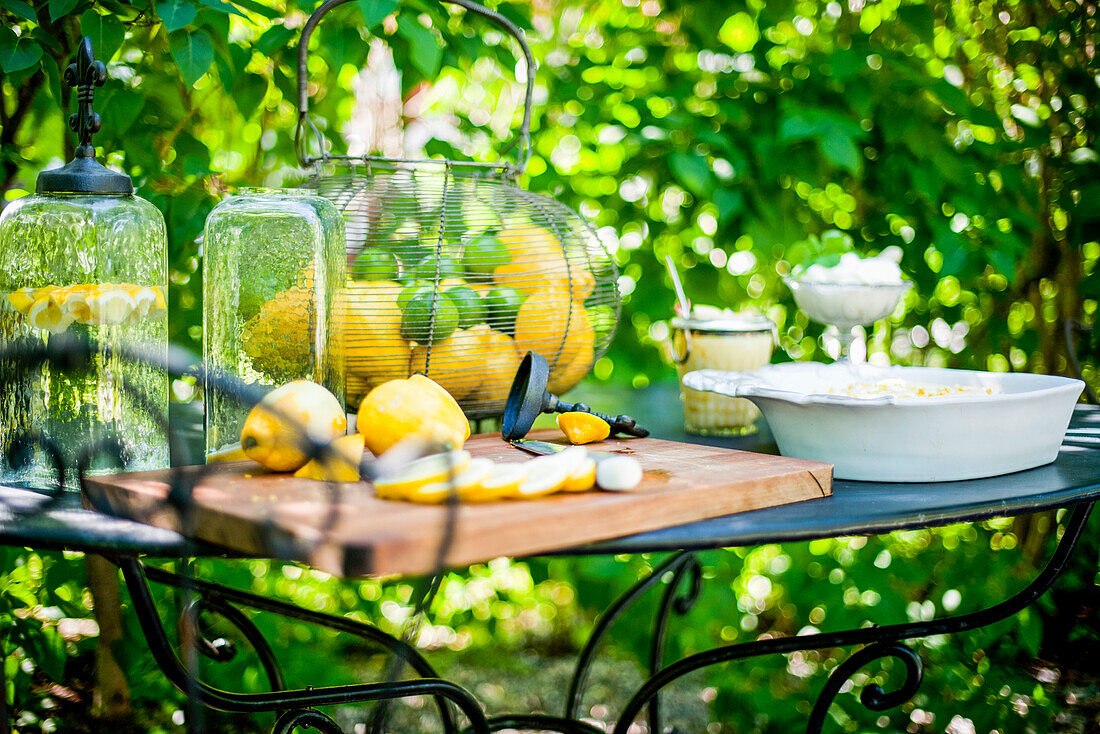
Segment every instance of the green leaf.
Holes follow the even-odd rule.
[[[797,113],[784,118],[780,125],[778,139],[790,142],[814,138],[826,131],[820,120]]]
[[[165,0],[156,4],[156,10],[166,29],[170,32],[178,30],[188,25],[196,18],[197,8],[187,0]]]
[[[860,156],[856,144],[849,138],[834,132],[819,139],[819,144],[822,152],[826,158],[839,167],[854,173],[858,173],[860,169]]]
[[[212,44],[208,34],[202,30],[192,33],[178,31],[170,35],[170,53],[179,68],[182,78],[187,85],[191,86],[208,71],[214,60],[214,54]]]
[[[714,178],[708,162],[703,156],[696,154],[672,153],[669,158],[669,165],[674,175],[691,193],[701,196],[708,196],[714,187]]]
[[[994,246],[986,245],[983,249],[986,260],[1005,276],[1010,284],[1014,283],[1016,274],[1016,259],[1012,253],[995,248]]]
[[[410,60],[415,68],[426,77],[434,77],[439,69],[442,58],[442,51],[433,33],[414,19],[406,16],[399,16],[397,22],[397,32],[410,43]]]
[[[288,28],[282,25],[274,25],[263,33],[256,43],[256,50],[265,55],[271,55],[277,49],[286,47],[296,34],[294,30]]]
[[[719,215],[719,225],[725,225],[729,220],[738,215],[744,210],[744,195],[739,191],[735,191],[727,189],[718,189],[713,196],[713,202],[717,206]]]
[[[42,48],[28,37],[16,37],[13,31],[4,27],[0,27],[0,69],[7,73],[28,69],[38,62],[42,55]]]
[[[37,17],[33,7],[28,3],[21,0],[0,0],[0,8],[3,8],[15,15],[23,18],[32,22],[37,22]]]
[[[42,59],[41,66],[47,78],[47,87],[56,104],[62,106],[64,102],[62,95],[62,87],[60,71],[56,62],[52,57],[47,56]]]
[[[934,29],[934,19],[931,7],[923,4],[915,4],[911,5],[904,5],[897,10],[899,20],[914,31],[922,41],[928,42],[932,40]]]
[[[96,58],[106,62],[113,57],[123,42],[125,35],[125,29],[121,22],[112,15],[102,15],[90,8],[81,17],[80,25],[81,34],[91,39]]]
[[[231,90],[231,95],[235,104],[245,119],[250,119],[259,107],[267,93],[268,83],[264,77],[251,73],[243,74]]]
[[[232,5],[226,3],[221,0],[200,0],[201,3],[206,6],[219,12],[230,14],[234,14],[246,19],[247,19],[247,15],[242,12]]]
[[[121,85],[114,85],[104,94],[103,103],[103,108],[111,112],[111,124],[103,129],[118,139],[136,122],[145,104],[146,96],[137,91]]]
[[[367,31],[371,29],[398,9],[399,5],[398,0],[358,0],[358,5],[364,20],[364,27]]]
[[[253,0],[233,0],[233,4],[239,7],[264,17],[272,20],[282,17],[280,12]]]
[[[59,18],[63,17],[75,8],[79,0],[49,0],[48,5],[49,13],[51,20],[56,22]]]

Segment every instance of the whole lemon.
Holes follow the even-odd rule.
[[[481,344],[481,350],[483,357],[483,371],[478,388],[467,398],[472,402],[480,403],[485,408],[487,403],[495,408],[502,408],[507,397],[516,372],[522,359],[512,338],[506,334],[481,325],[470,330],[471,333],[477,331]]]
[[[441,386],[429,378],[418,373],[407,379],[392,380],[377,386],[363,399],[358,412],[358,430],[364,437],[366,446],[377,456],[404,438],[415,436],[456,449],[460,449],[470,434],[469,423],[455,399]]]
[[[247,456],[272,471],[295,471],[307,463],[309,456],[304,450],[306,437],[325,444],[346,433],[347,421],[343,408],[333,394],[322,386],[307,380],[298,380],[283,385],[269,393],[253,407],[245,421],[241,434],[241,446]]]

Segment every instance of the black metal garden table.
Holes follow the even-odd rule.
[[[687,524],[577,548],[562,548],[559,554],[578,555],[669,552],[669,556],[619,598],[601,616],[577,662],[564,711],[557,715],[523,713],[487,719],[470,692],[437,677],[431,665],[412,645],[359,622],[315,612],[147,565],[145,559],[226,555],[222,549],[195,543],[178,534],[83,509],[75,493],[50,499],[23,489],[0,488],[0,541],[10,545],[81,550],[106,555],[120,565],[149,646],[167,676],[197,704],[225,711],[280,713],[274,732],[289,732],[299,725],[337,733],[337,724],[315,707],[428,694],[436,698],[444,731],[459,730],[448,699],[468,718],[471,732],[518,728],[571,732],[602,731],[580,719],[580,708],[587,672],[614,621],[649,590],[664,583],[651,638],[650,677],[624,707],[614,731],[623,734],[645,709],[651,731],[661,732],[659,696],[662,689],[680,677],[706,666],[754,656],[839,647],[859,648],[832,672],[811,713],[807,731],[821,731],[830,704],[848,679],[864,665],[888,656],[900,660],[907,675],[896,691],[869,684],[860,695],[864,706],[877,711],[901,705],[916,693],[923,675],[920,658],[903,640],[970,630],[1004,619],[1036,601],[1065,570],[1100,489],[1100,408],[1079,406],[1058,458],[1052,465],[990,479],[934,484],[902,484],[835,481],[832,497]],[[940,619],[756,641],[716,648],[665,664],[664,643],[671,615],[687,613],[701,590],[704,576],[694,551],[929,527],[1054,509],[1070,509],[1061,540],[1046,566],[1021,592],[984,610]],[[242,608],[290,617],[335,629],[386,649],[415,672],[419,678],[325,688],[285,689],[275,653]],[[246,694],[218,690],[197,680],[168,636],[149,589],[148,581],[181,587],[189,598],[181,618],[190,622],[197,652],[214,660],[225,660],[237,653],[230,643],[204,636],[203,614],[219,614],[238,628],[258,655],[272,689],[270,693]],[[630,401],[633,412],[659,437],[773,451],[767,431],[749,438],[707,439],[682,435],[675,388],[664,386],[644,389]],[[385,705],[376,708],[374,727],[381,732]],[[173,421],[187,422],[181,413]]]

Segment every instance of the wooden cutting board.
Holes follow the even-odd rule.
[[[336,575],[427,573],[436,566],[448,508],[377,499],[369,483],[342,484],[334,522],[326,533],[320,532],[333,509],[329,484],[267,472],[251,461],[87,478],[88,491],[96,506],[108,506],[115,515],[182,532],[178,515],[166,502],[173,471],[195,485],[192,496],[195,503],[191,535],[239,553],[296,560]],[[826,496],[831,493],[832,465],[818,462],[648,438],[609,440],[590,445],[590,449],[634,455],[646,471],[641,485],[633,493],[592,492],[556,495],[535,500],[461,504],[444,564],[452,568],[498,557],[531,555],[728,514]],[[473,436],[465,446],[473,455],[519,462],[534,457],[505,443],[497,433]],[[561,433],[554,429],[532,433],[532,439],[561,440]]]

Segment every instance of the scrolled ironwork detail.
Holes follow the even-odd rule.
[[[197,594],[183,609],[180,620],[184,638],[193,641],[201,655],[221,664],[233,660],[237,654],[237,647],[232,641],[222,637],[211,638],[203,621],[205,613],[217,614],[239,631],[257,655],[268,679],[272,691],[286,690],[284,680],[273,650],[256,625],[238,608],[216,597],[210,599]]]
[[[889,692],[876,683],[868,684],[861,692],[859,700],[867,708],[873,711],[883,711],[899,706],[912,698],[919,689],[923,676],[923,664],[918,654],[901,643],[876,643],[860,649],[839,665],[830,675],[811,713],[807,728],[807,734],[818,734],[822,730],[828,710],[846,682],[859,670],[872,662],[890,657],[900,660],[905,666],[905,679],[901,686]]]
[[[325,734],[344,734],[343,730],[338,726],[334,720],[325,714],[315,709],[303,709],[285,712],[278,718],[272,729],[272,734],[291,734],[295,728],[300,728],[316,730]]]

